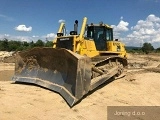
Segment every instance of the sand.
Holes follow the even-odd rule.
[[[68,120],[72,119],[73,120],[107,120],[107,107],[110,106],[160,106],[160,62],[160,57],[156,55],[129,55],[128,59],[129,61],[129,68],[127,73],[125,77],[120,78],[108,84],[105,84],[99,87],[94,91],[90,93],[79,103],[72,108],[70,108],[63,98],[58,94],[52,91],[37,86],[26,84],[15,84],[15,82],[10,80],[14,73],[14,64],[9,64],[10,67],[0,70],[0,120],[61,120],[63,119]],[[0,66],[1,68],[7,65],[1,62]]]

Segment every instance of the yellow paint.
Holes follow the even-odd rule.
[[[72,35],[73,37],[73,52],[77,53],[81,55],[85,55],[89,57],[93,57],[99,55],[101,55],[101,53],[110,54],[111,56],[111,54],[115,55],[115,54],[122,57],[127,57],[127,53],[126,52],[124,43],[123,43],[119,41],[106,41],[106,50],[102,51],[97,51],[95,43],[93,39],[89,39],[89,40],[84,38],[85,29],[87,21],[87,20],[86,16],[83,20],[82,26],[81,28],[80,35]],[[59,29],[58,32],[62,32],[64,27],[62,27],[66,24],[62,23],[64,24],[61,24]],[[56,48],[56,44],[57,40],[55,39],[53,43],[54,43],[53,47]],[[105,24],[102,24],[107,28],[112,28],[109,25]],[[67,36],[61,36],[64,37],[69,37]]]

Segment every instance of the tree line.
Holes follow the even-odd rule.
[[[48,41],[48,40],[44,42],[45,41],[40,40],[40,39],[35,42],[31,41],[32,42],[21,41],[9,40],[5,38],[6,39],[0,40],[0,51],[20,51],[30,49],[34,47],[51,47],[53,46],[53,42],[52,41]],[[135,47],[130,49],[125,49],[128,51],[126,52],[137,53],[145,53],[147,54],[151,52],[160,52],[160,47],[156,49],[155,50],[151,43],[144,43],[142,47],[136,48]]]
[[[53,46],[53,42],[51,41],[47,41],[45,42],[41,40],[40,39],[35,42],[31,41],[32,42],[21,41],[17,41],[13,40],[3,39],[4,40],[0,40],[0,51],[20,51],[30,49],[34,47],[51,47]]]
[[[142,47],[134,47],[131,49],[127,49],[127,52],[132,53],[143,53],[147,54],[152,53],[160,53],[160,47],[159,47],[156,49],[155,50],[151,43],[147,43],[147,42],[143,44]]]

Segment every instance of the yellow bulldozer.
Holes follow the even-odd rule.
[[[79,34],[78,31],[78,22],[76,19],[74,26],[74,30],[69,32],[71,33],[68,35],[66,34],[66,30],[65,23],[61,23],[58,31],[57,36],[53,42],[53,48],[41,47],[34,48],[30,50],[17,53],[16,57],[15,68],[15,74],[12,79],[12,80],[21,82],[32,83],[49,89],[58,92],[67,102],[71,107],[80,100],[90,91],[94,89],[102,84],[109,79],[117,77],[121,75],[127,66],[127,57],[125,49],[125,45],[117,39],[113,40],[113,29],[108,25],[101,22],[98,24],[87,24],[87,18],[84,16],[81,29]]]

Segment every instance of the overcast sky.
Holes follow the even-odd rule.
[[[46,38],[51,41],[56,35],[60,22],[65,22],[67,30],[69,31],[73,30],[73,26],[75,19],[79,20],[79,29],[80,29],[83,17],[88,17],[88,23],[99,23],[101,20],[104,23],[111,25],[114,29],[114,39],[118,38],[122,41],[128,46],[141,46],[144,42],[148,42],[152,44],[155,48],[160,47],[160,0],[0,0],[0,39],[6,38],[14,40],[30,41],[34,41],[39,39],[46,40]]]

